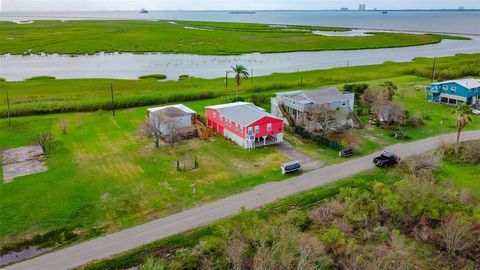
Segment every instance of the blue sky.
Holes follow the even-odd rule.
[[[460,6],[467,8],[473,8],[480,9],[480,0],[460,0],[456,1],[448,0],[405,0],[401,1],[395,0],[259,0],[255,1],[249,0],[240,1],[226,0],[0,0],[0,7],[2,11],[11,10],[34,11],[63,10],[136,10],[143,8],[154,10],[204,10],[208,9],[217,10],[240,9],[337,9],[341,7],[348,7],[351,9],[358,9],[358,4],[363,3],[367,4],[367,9],[371,8],[386,9],[418,9],[441,8],[456,8]]]

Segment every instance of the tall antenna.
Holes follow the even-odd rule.
[[[6,94],[7,108],[7,109],[8,125],[11,126],[11,115],[10,110],[9,95],[7,90]]]
[[[435,79],[436,67],[436,57],[434,57],[433,62],[432,71],[432,75],[431,82],[433,83]]]
[[[349,61],[347,61],[346,67],[346,71],[345,80],[347,84],[348,82],[348,73],[349,65]]]

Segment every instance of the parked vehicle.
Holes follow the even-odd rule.
[[[282,174],[285,175],[285,174],[293,172],[298,171],[301,169],[300,161],[296,160],[298,161],[293,161],[286,163],[282,163],[281,167],[282,171]]]
[[[393,153],[384,151],[380,156],[376,157],[373,159],[373,163],[378,167],[385,168],[393,166],[399,163],[400,162],[400,158],[396,155]]]

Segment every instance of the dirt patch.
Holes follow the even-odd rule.
[[[45,164],[45,159],[44,154],[42,148],[38,145],[31,145],[33,146],[28,146],[9,149],[3,151],[2,156],[3,172],[4,182],[7,183],[12,182],[14,178],[22,176],[31,175],[49,170]]]
[[[280,144],[276,144],[271,147],[282,153],[288,157],[292,160],[298,160],[300,161],[302,165],[302,169],[308,171],[317,169],[321,168],[325,166],[325,163],[321,161],[312,159],[312,158],[299,150],[295,148],[290,144],[287,142],[283,142]]]

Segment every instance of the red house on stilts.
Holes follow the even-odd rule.
[[[243,102],[232,103],[206,107],[207,125],[212,128],[214,132],[216,132],[229,139],[235,142],[246,149],[254,149],[255,147],[278,143],[283,141],[283,120],[271,114],[251,103]]]

